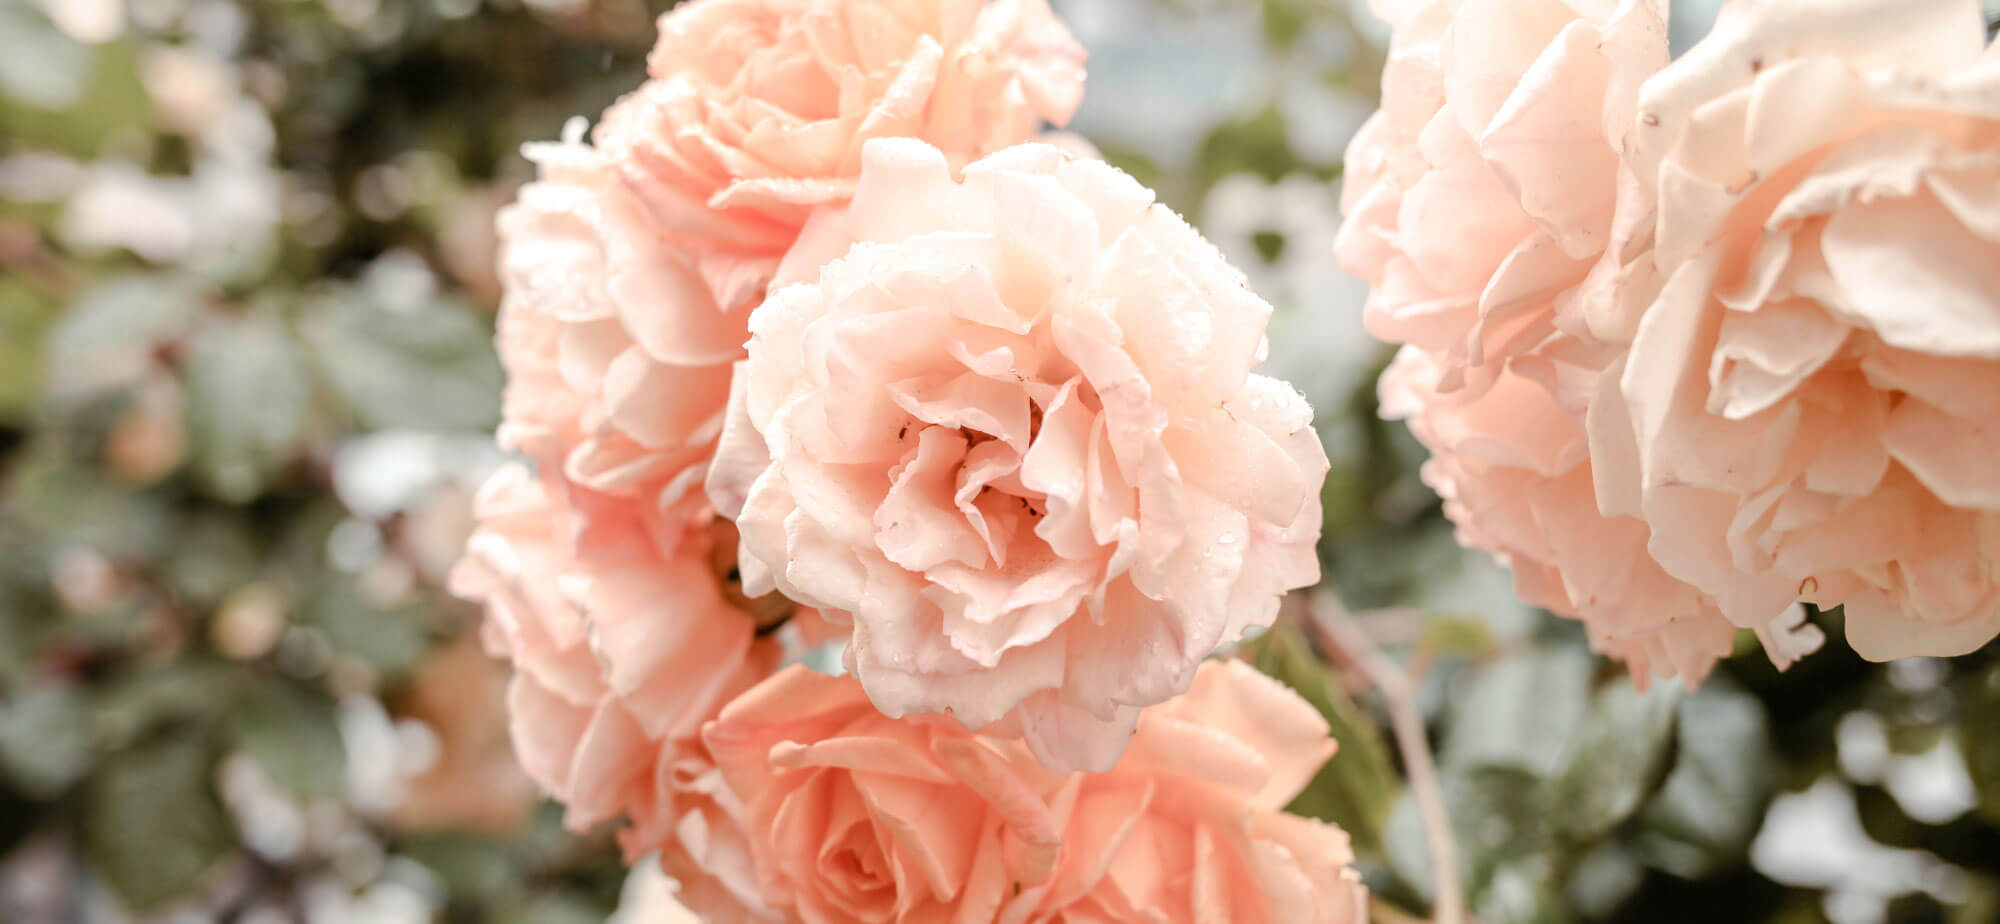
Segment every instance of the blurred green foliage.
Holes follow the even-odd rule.
[[[622,869],[605,837],[573,837],[522,788],[495,794],[490,812],[416,819],[393,799],[420,776],[357,779],[358,767],[401,760],[421,718],[434,746],[456,746],[438,716],[407,716],[413,683],[464,633],[473,615],[441,592],[498,409],[500,372],[492,351],[491,212],[527,173],[514,151],[524,139],[552,136],[571,113],[596,111],[639,80],[658,2],[520,5],[388,0],[373,4],[285,2],[0,0],[0,818],[0,921],[122,921],[112,909],[222,921],[260,909],[303,919],[345,908],[366,918],[403,893],[449,921],[600,921],[613,905]],[[432,449],[383,461],[355,463],[370,439],[398,435]],[[50,872],[73,885],[36,889]],[[390,707],[370,732],[372,703]],[[497,696],[476,704],[490,722]]]

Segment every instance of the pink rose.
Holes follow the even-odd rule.
[[[1344,269],[1372,285],[1364,318],[1370,332],[1387,341],[1416,346],[1434,358],[1441,392],[1489,386],[1519,357],[1542,348],[1559,331],[1586,334],[1586,318],[1568,303],[1610,245],[1626,246],[1630,219],[1620,220],[1620,158],[1638,84],[1668,60],[1667,37],[1657,0],[1580,5],[1559,0],[1379,0],[1375,7],[1396,28],[1383,81],[1382,107],[1349,144],[1337,254]]]
[[[1121,171],[1041,145],[1019,146],[967,167],[960,183],[941,152],[911,139],[872,142],[852,207],[814,220],[780,272],[781,288],[759,309],[708,488],[720,511],[739,519],[747,587],[769,588],[854,626],[847,664],[886,713],[948,712],[973,729],[1007,718],[1054,769],[1105,768],[1114,763],[1140,709],[1184,690],[1199,660],[1250,626],[1270,623],[1282,592],[1316,582],[1320,483],[1328,466],[1303,399],[1284,383],[1248,372],[1261,357],[1268,307],[1200,236]]]
[[[767,903],[809,924],[858,921],[988,921],[1016,884],[1046,879],[1059,851],[1059,828],[1042,795],[1054,780],[1018,744],[980,739],[951,721],[935,717],[894,720],[877,712],[853,678],[828,676],[794,665],[730,703],[704,735],[730,789],[745,806],[752,856]]]
[[[1624,402],[1601,400],[1591,422],[1593,444],[1616,448],[1597,463],[1621,465],[1632,488],[1611,505],[1653,524],[1653,552],[1668,571],[1715,596],[1733,621],[1747,625],[1796,599],[1845,609],[1848,638],[1864,656],[1953,655],[1979,648],[2000,629],[2000,281],[2000,53],[1988,48],[1976,0],[1759,0],[1726,7],[1713,33],[1645,86],[1634,143],[1638,169],[1658,178],[1657,270],[1620,382]]]
[[[1584,623],[1594,649],[1626,662],[1639,683],[1660,675],[1697,683],[1732,646],[1735,629],[1706,595],[1668,574],[1650,556],[1648,523],[1633,516],[1600,514],[1598,497],[1624,485],[1599,483],[1606,469],[1591,456],[1585,421],[1629,330],[1619,324],[1635,279],[1646,279],[1653,204],[1644,184],[1623,159],[1641,81],[1667,61],[1666,34],[1657,3],[1633,0],[1580,13],[1563,0],[1468,0],[1458,3],[1383,3],[1397,31],[1384,78],[1383,108],[1350,146],[1343,206],[1349,217],[1335,248],[1345,267],[1372,283],[1368,324],[1377,335],[1406,345],[1381,382],[1383,416],[1404,420],[1432,454],[1422,477],[1441,496],[1462,544],[1492,553],[1512,570],[1522,599]],[[1788,663],[1815,643],[1776,608],[1754,624],[1776,662]]]
[[[1513,572],[1517,594],[1523,601],[1584,622],[1593,649],[1626,662],[1636,681],[1679,676],[1692,685],[1706,676],[1716,660],[1731,653],[1736,628],[1698,590],[1669,576],[1650,556],[1646,522],[1633,517],[1600,514],[1583,421],[1542,384],[1509,371],[1476,397],[1467,391],[1439,394],[1437,362],[1413,347],[1405,347],[1380,382],[1382,415],[1389,419],[1404,419],[1432,455],[1422,468],[1422,479],[1440,495],[1462,545],[1490,552]]]
[[[1063,850],[1051,879],[1026,889],[1000,921],[1094,922],[1143,920],[1166,924],[1361,924],[1367,920],[1367,899],[1346,834],[1336,827],[1282,811],[1336,750],[1323,717],[1291,690],[1239,661],[1204,662],[1189,692],[1145,711],[1124,759],[1107,775],[1073,774],[1050,801],[1066,819]]]
[[[1141,919],[1171,924],[1347,924],[1364,920],[1365,892],[1353,870],[1346,837],[1338,829],[1280,811],[1334,751],[1323,719],[1296,695],[1239,662],[1204,664],[1188,694],[1146,711],[1127,757],[1111,773],[1058,775],[1044,769],[1015,741],[982,737],[938,716],[891,719],[875,710],[856,680],[789,668],[731,704],[705,733],[730,785],[746,803],[754,857],[769,904],[808,922],[1092,922]]]
[[[772,672],[783,653],[767,631],[791,612],[788,604],[746,600],[728,581],[735,538],[727,523],[696,509],[677,510],[670,548],[650,548],[656,529],[614,529],[615,515],[602,508],[580,542],[573,531],[588,497],[562,502],[562,493],[584,493],[552,477],[539,481],[516,465],[495,474],[477,501],[478,526],[452,579],[453,592],[485,605],[487,648],[513,665],[507,700],[515,753],[531,778],[567,808],[567,823],[580,830],[608,820],[625,823],[620,839],[631,857],[663,847],[668,867],[687,884],[685,900],[709,913],[755,903],[756,890],[743,865],[739,808],[719,787],[698,732],[724,703]]]
[[[1085,52],[1042,0],[692,0],[661,17],[659,42],[649,61],[653,79],[608,111],[597,135],[675,245],[687,254],[725,308],[749,307],[762,297],[764,284],[814,207],[842,202],[852,193],[866,140],[890,136],[920,137],[946,152],[955,165],[1034,137],[1042,122],[1065,123],[1081,101]]]
[[[699,483],[719,432],[732,363],[742,355],[748,311],[725,313],[714,301],[687,256],[664,244],[660,222],[623,181],[602,152],[576,142],[581,127],[573,126],[566,142],[528,147],[541,172],[499,216],[504,292],[496,344],[508,375],[499,443],[558,470],[565,480],[594,492],[629,499],[656,520]]]

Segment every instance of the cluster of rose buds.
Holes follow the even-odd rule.
[[[708,921],[986,921],[1361,922],[1366,899],[1341,830],[1282,811],[1334,751],[1326,721],[1294,692],[1239,663],[1203,659],[1275,617],[1283,593],[1318,582],[1319,490],[1328,466],[1305,401],[1287,384],[1256,374],[1270,311],[1220,253],[1134,179],[1043,127],[1067,122],[1082,96],[1084,51],[1042,0],[691,0],[663,18],[648,82],[611,107],[593,131],[528,150],[541,174],[500,217],[504,296],[497,343],[509,375],[500,443],[522,458],[487,485],[455,590],[486,605],[488,647],[513,663],[508,705],[517,756],[578,827],[613,821],[630,856],[658,853],[688,906]],[[844,641],[845,677],[793,663],[803,648]]]
[[[1350,147],[1340,261],[1373,285],[1366,319],[1375,335],[1404,345],[1381,385],[1384,414],[1404,418],[1434,454],[1424,471],[1465,541],[1511,565],[1522,598],[1583,621],[1596,648],[1629,662],[1635,674],[1702,678],[1741,628],[1754,629],[1780,667],[1820,644],[1799,606],[1844,607],[1846,639],[1867,658],[1965,654],[2000,635],[2000,247],[2000,58],[1975,0],[1729,0],[1709,36],[1671,62],[1662,2],[1568,3],[1558,0],[1374,0],[1395,29],[1381,109]]]

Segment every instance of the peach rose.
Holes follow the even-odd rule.
[[[1349,146],[1337,254],[1344,269],[1372,285],[1364,317],[1369,331],[1384,340],[1419,347],[1434,358],[1442,392],[1488,387],[1517,359],[1542,347],[1560,330],[1585,334],[1586,321],[1566,303],[1620,234],[1620,159],[1638,85],[1669,58],[1665,26],[1657,0],[1578,4],[1557,0],[1378,0],[1374,7],[1396,28],[1382,82],[1382,105]]]
[[[600,151],[580,143],[580,121],[560,144],[531,144],[526,151],[542,171],[498,217],[504,297],[498,320],[497,348],[508,374],[499,443],[558,470],[566,481],[597,493],[632,499],[656,522],[699,482],[720,428],[732,363],[742,355],[748,311],[726,313],[716,304],[688,257],[664,243],[662,226]]]
[[[685,885],[684,900],[719,919],[739,919],[743,907],[756,908],[756,891],[744,864],[738,805],[720,789],[698,731],[729,699],[771,673],[782,657],[782,646],[768,632],[791,611],[788,604],[746,600],[729,582],[735,538],[727,523],[699,511],[678,510],[672,547],[646,550],[655,529],[611,530],[612,513],[600,509],[595,530],[580,545],[574,531],[578,501],[562,502],[563,492],[581,493],[553,478],[537,480],[520,466],[508,466],[490,479],[477,503],[478,528],[451,580],[454,593],[485,605],[488,649],[513,663],[507,699],[515,753],[531,778],[567,808],[567,823],[578,830],[606,821],[624,822],[621,840],[631,857],[663,847],[667,866]]]
[[[981,737],[937,716],[891,719],[875,710],[856,680],[791,667],[732,703],[705,733],[727,779],[747,805],[754,857],[771,903],[810,924],[853,921],[1084,922],[1143,919],[1170,924],[1276,923],[1339,924],[1362,921],[1365,893],[1352,869],[1346,836],[1333,827],[1283,814],[1281,810],[1334,751],[1323,719],[1296,695],[1239,662],[1204,664],[1188,694],[1147,711],[1125,759],[1111,773],[1058,775],[1043,769],[1018,741]]]
[[[1712,34],[1644,86],[1633,148],[1640,172],[1658,177],[1657,294],[1646,306],[1619,383],[1624,402],[1591,420],[1599,466],[1620,465],[1633,489],[1609,505],[1653,524],[1652,550],[1666,570],[1715,596],[1730,619],[1746,626],[1796,600],[1845,608],[1848,640],[1867,658],[1960,654],[2000,634],[2000,445],[2000,52],[1989,49],[1977,0],[1754,0],[1727,5]]]
[[[967,167],[958,183],[943,153],[912,139],[871,142],[852,207],[815,220],[780,272],[781,288],[758,311],[708,490],[742,530],[747,587],[769,588],[854,626],[847,664],[886,713],[949,712],[974,729],[1008,717],[1050,767],[1103,769],[1115,762],[1140,708],[1180,693],[1200,659],[1250,626],[1270,623],[1282,592],[1317,581],[1318,489],[1328,466],[1303,399],[1284,383],[1248,372],[1261,357],[1269,308],[1200,236],[1121,171],[1041,145],[1019,146]]]
[[[1336,750],[1327,725],[1317,711],[1285,686],[1238,661],[1204,662],[1189,692],[1145,711],[1125,757],[1110,774],[1073,774],[1050,800],[1065,820],[1063,849],[1051,879],[1025,889],[1001,921],[1092,922],[1145,920],[1166,924],[1361,924],[1367,920],[1367,893],[1355,869],[1347,835],[1336,827],[1282,811]]]
[[[659,41],[649,60],[653,79],[609,110],[597,136],[677,247],[686,253],[726,309],[747,308],[761,299],[765,283],[814,207],[842,202],[852,193],[866,140],[889,136],[919,137],[945,151],[955,165],[1034,137],[1042,122],[1065,123],[1082,99],[1085,52],[1042,0],[692,0],[661,17]]]
[[[1626,662],[1640,684],[1658,675],[1697,683],[1732,646],[1735,628],[1701,592],[1667,574],[1650,558],[1648,525],[1639,518],[1599,513],[1600,469],[1593,467],[1585,423],[1607,366],[1619,356],[1622,295],[1645,268],[1654,205],[1639,177],[1623,160],[1640,82],[1667,61],[1666,33],[1657,3],[1639,0],[1579,9],[1560,0],[1381,3],[1396,32],[1384,80],[1383,108],[1350,146],[1343,208],[1349,217],[1335,248],[1345,267],[1373,284],[1367,318],[1372,333],[1406,345],[1381,382],[1383,416],[1404,420],[1433,455],[1422,477],[1439,494],[1463,544],[1492,553],[1512,570],[1522,599],[1584,623],[1594,649]],[[1814,641],[1774,609],[1755,625],[1775,660],[1787,664]]]
[[[708,728],[704,736],[730,789],[742,798],[756,867],[768,902],[810,924],[858,921],[989,921],[1017,883],[1042,881],[1052,869],[1061,843],[1056,821],[1042,797],[1054,780],[1016,743],[981,739],[950,720],[929,716],[894,720],[878,712],[853,678],[827,676],[795,664],[738,698]]]
[[[1403,419],[1432,455],[1422,468],[1422,479],[1440,495],[1462,545],[1490,552],[1512,571],[1521,600],[1584,623],[1592,649],[1626,662],[1636,681],[1679,676],[1692,686],[1704,678],[1717,660],[1731,653],[1736,629],[1700,591],[1669,576],[1649,555],[1647,523],[1634,517],[1601,515],[1583,421],[1542,384],[1509,371],[1476,397],[1465,391],[1438,393],[1439,367],[1426,353],[1405,346],[1381,380],[1381,412],[1386,419]],[[1786,626],[1763,626],[1779,663],[1792,659],[1776,646]]]

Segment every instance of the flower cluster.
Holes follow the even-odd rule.
[[[1281,811],[1333,752],[1326,722],[1298,695],[1242,666],[1203,659],[1275,617],[1283,593],[1318,581],[1319,490],[1328,466],[1304,398],[1258,373],[1270,309],[1210,244],[1133,179],[1064,141],[1033,144],[1045,123],[1065,123],[1081,97],[1083,51],[1041,0],[691,0],[663,18],[648,82],[612,107],[594,131],[528,150],[541,174],[499,218],[504,296],[497,343],[509,375],[500,443],[523,458],[489,483],[453,589],[486,606],[488,647],[513,663],[509,707],[518,758],[579,827],[617,821],[629,856],[658,852],[687,907],[713,921],[1361,921],[1364,898],[1343,833]],[[845,678],[784,664],[824,640],[844,642]]]
[[[1845,608],[1848,641],[1868,658],[1966,653],[2000,634],[2000,500],[1991,463],[2000,435],[2000,63],[1975,0],[1731,0],[1708,37],[1669,63],[1661,3],[1627,0],[1610,9],[1536,0],[1380,3],[1397,28],[1380,112],[1351,147],[1341,262],[1372,283],[1370,329],[1406,346],[1382,384],[1385,413],[1405,418],[1434,454],[1425,471],[1465,540],[1511,565],[1524,598],[1586,621],[1593,643],[1647,673],[1700,678],[1741,627],[1756,630],[1780,667],[1819,643],[1815,629],[1798,627],[1799,603]]]

